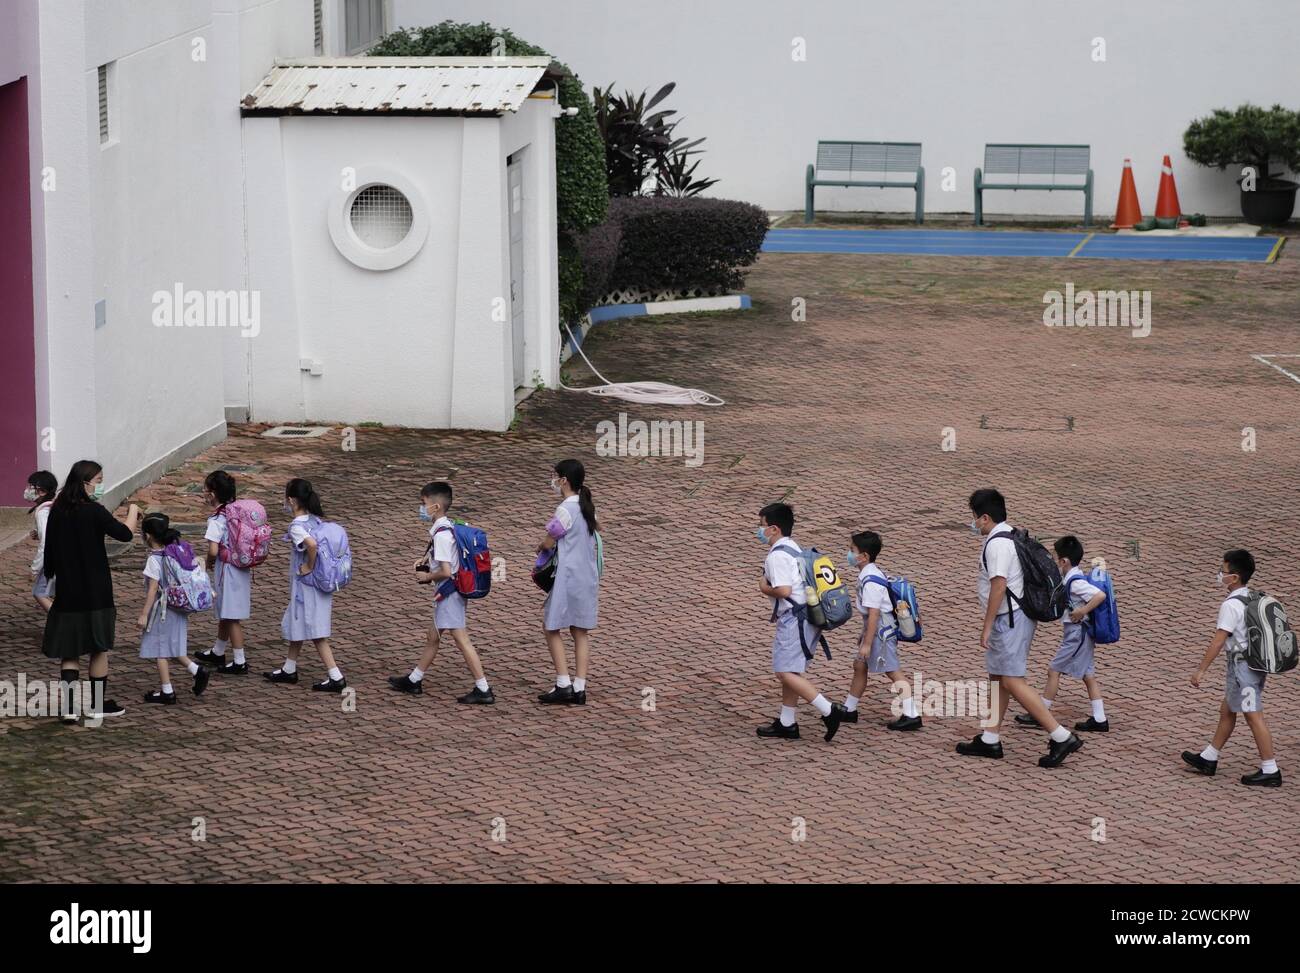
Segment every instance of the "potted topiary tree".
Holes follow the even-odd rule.
[[[1290,219],[1300,184],[1282,177],[1272,169],[1274,162],[1293,172],[1300,171],[1300,113],[1275,105],[1269,109],[1245,103],[1234,111],[1216,108],[1211,115],[1192,121],[1184,135],[1184,151],[1188,158],[1199,164],[1223,169],[1250,166],[1254,171],[1253,178],[1245,172],[1237,181],[1241,187],[1241,210],[1246,221],[1258,225],[1279,225]]]

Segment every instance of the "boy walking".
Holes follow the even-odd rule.
[[[1081,739],[1055,721],[1039,696],[1025,679],[1028,656],[1036,625],[1016,604],[1024,598],[1024,579],[1011,527],[1006,521],[1005,498],[995,489],[979,489],[970,496],[969,506],[976,519],[970,524],[973,532],[984,537],[978,581],[978,595],[983,618],[980,645],[985,650],[986,672],[995,686],[996,714],[990,714],[991,728],[956,746],[957,753],[968,756],[1000,759],[1004,756],[999,731],[1011,696],[1015,698],[1036,721],[1050,732],[1049,753],[1039,759],[1039,767],[1055,768],[1084,744]]]
[[[1255,571],[1255,562],[1251,553],[1240,548],[1225,552],[1218,580],[1230,593],[1220,606],[1215,636],[1202,658],[1200,668],[1191,675],[1191,684],[1197,688],[1220,651],[1226,650],[1227,677],[1225,695],[1220,707],[1219,722],[1211,742],[1201,753],[1186,751],[1181,755],[1184,762],[1201,774],[1214,776],[1221,752],[1235,728],[1238,714],[1244,714],[1257,746],[1261,762],[1260,771],[1241,777],[1241,783],[1250,786],[1281,787],[1282,777],[1275,758],[1270,734],[1262,714],[1262,700],[1266,674],[1249,668],[1244,657],[1247,648],[1246,603],[1250,593],[1248,584]]]
[[[800,557],[801,549],[791,537],[794,521],[793,509],[783,503],[773,503],[759,511],[759,524],[755,533],[758,540],[769,548],[758,590],[773,600],[772,620],[777,624],[772,647],[772,668],[780,683],[782,691],[782,704],[779,716],[769,725],[760,726],[756,731],[759,738],[800,739],[796,708],[801,697],[817,710],[826,729],[824,740],[829,743],[835,735],[846,714],[844,706],[828,701],[804,675],[819,634],[817,629],[806,622],[802,608],[806,604],[805,581]]]

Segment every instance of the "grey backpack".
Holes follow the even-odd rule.
[[[1244,659],[1249,668],[1269,674],[1281,673],[1294,669],[1300,660],[1296,636],[1289,623],[1284,607],[1274,598],[1262,592],[1251,591],[1246,595],[1236,595],[1235,599],[1244,603],[1246,607],[1245,621],[1247,633],[1247,643]]]

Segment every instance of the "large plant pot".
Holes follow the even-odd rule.
[[[1276,226],[1286,223],[1291,217],[1294,210],[1296,197],[1300,184],[1291,181],[1274,179],[1267,182],[1261,180],[1253,191],[1241,190],[1241,208],[1244,219],[1250,224],[1262,226]]]

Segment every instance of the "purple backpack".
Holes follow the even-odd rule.
[[[311,517],[308,523],[308,531],[317,544],[316,562],[312,571],[300,579],[303,583],[320,591],[330,593],[342,589],[350,582],[352,575],[352,557],[347,532],[340,524]]]

